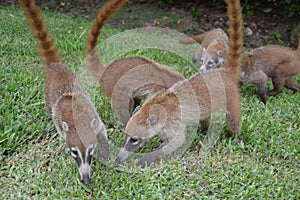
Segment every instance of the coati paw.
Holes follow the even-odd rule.
[[[145,168],[146,164],[148,165],[148,162],[144,159],[139,160],[136,164],[136,165],[142,167],[140,168]]]
[[[267,94],[261,94],[259,95],[261,100],[264,104],[266,104],[267,100]]]
[[[200,132],[204,135],[207,135],[208,133],[208,129],[205,129]]]
[[[281,93],[273,90],[269,90],[267,93],[268,96],[275,96],[279,93]]]
[[[101,163],[102,161],[102,163],[106,161],[108,159],[109,155],[109,151],[105,149],[106,150],[102,150],[100,153],[100,158],[99,159]]]

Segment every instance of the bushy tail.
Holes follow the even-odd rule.
[[[37,46],[42,62],[45,73],[47,72],[47,68],[51,63],[60,61],[60,58],[58,50],[54,43],[54,40],[49,33],[48,29],[42,15],[40,11],[36,5],[34,0],[19,0],[19,3],[24,12],[25,15],[28,23],[32,30],[34,38],[36,39],[38,43]]]
[[[238,80],[240,75],[239,74],[239,70],[241,65],[243,49],[243,32],[242,27],[243,23],[242,16],[242,11],[241,7],[240,2],[239,0],[225,0],[228,5],[227,9],[229,20],[229,53],[227,57],[226,61],[224,65],[226,68],[230,68],[233,73],[235,78]]]
[[[99,78],[99,73],[103,72],[103,68],[101,64],[100,59],[97,53],[97,41],[103,27],[106,21],[117,11],[126,3],[129,1],[127,0],[109,0],[103,7],[99,9],[98,13],[91,27],[87,40],[86,48],[87,62],[87,66],[89,71],[95,78]]]
[[[200,43],[203,41],[206,36],[207,32],[197,35],[193,36],[190,38],[184,38],[180,39],[180,43],[187,44],[192,44],[197,42]]]

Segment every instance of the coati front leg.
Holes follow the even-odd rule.
[[[185,141],[185,132],[184,134],[185,129],[179,133],[176,133],[176,136],[170,139],[166,139],[163,144],[159,146],[156,150],[152,152],[147,154],[147,155],[137,162],[137,165],[143,167],[147,164],[148,165],[153,162],[165,156],[170,154],[180,147],[181,146],[182,146]]]
[[[267,76],[262,70],[258,70],[257,72],[253,73],[253,76],[251,76],[255,78],[250,82],[253,84],[257,87],[259,94],[260,98],[264,104],[266,104],[267,98],[267,81],[268,77]]]
[[[273,88],[274,86],[273,90],[270,90],[267,92],[268,96],[275,96],[280,93],[282,92],[283,87],[285,83],[285,81],[282,77],[278,76],[274,76],[276,77],[272,77]]]
[[[263,103],[266,104],[267,98],[267,80],[268,78],[266,74],[261,70],[259,70],[257,66],[253,65],[252,66],[251,70],[242,68],[241,73],[240,81],[243,83],[246,83],[251,84],[257,87],[259,94],[259,96]]]
[[[201,125],[202,131],[201,131],[203,135],[207,135],[209,128],[210,122],[210,118],[212,117],[208,117],[204,119],[199,122]]]
[[[293,77],[290,78],[285,81],[284,87],[293,91],[293,94],[297,92],[298,91],[300,91],[300,87],[293,78]]]

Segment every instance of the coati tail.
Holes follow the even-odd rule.
[[[235,76],[238,80],[239,74],[239,69],[241,65],[243,49],[243,37],[242,22],[243,24],[242,15],[242,11],[241,7],[240,2],[239,0],[225,0],[228,5],[227,9],[229,20],[229,53],[227,57],[227,59],[224,65],[225,67],[230,68],[235,75]]]
[[[54,62],[59,62],[60,58],[58,50],[54,43],[54,40],[49,33],[48,29],[42,15],[40,11],[33,0],[19,0],[19,3],[24,12],[25,15],[28,23],[32,30],[34,38],[38,41],[37,47],[39,52],[39,54],[42,60],[44,71],[46,72],[49,65]]]
[[[129,1],[127,0],[109,0],[103,7],[99,9],[98,13],[91,27],[87,40],[86,48],[87,62],[87,66],[89,70],[92,74],[93,76],[97,76],[102,67],[100,60],[97,53],[97,49],[96,47],[98,38],[105,23],[108,19],[126,3]]]

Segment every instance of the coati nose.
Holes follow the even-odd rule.
[[[90,178],[83,178],[82,181],[82,183],[86,185],[89,184],[90,184]]]

